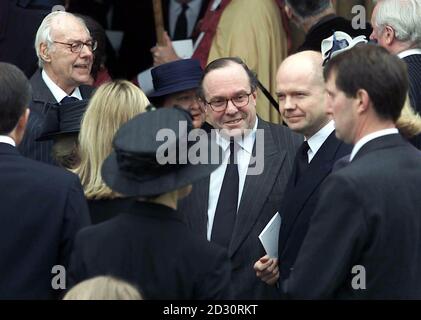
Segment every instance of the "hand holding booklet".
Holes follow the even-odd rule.
[[[266,226],[262,231],[259,236],[259,238],[266,252],[270,257],[274,258],[278,258],[278,248],[279,232],[281,224],[282,219],[278,211],[275,214]]]

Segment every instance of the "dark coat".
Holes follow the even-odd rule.
[[[28,78],[32,76],[37,69],[37,58],[34,46],[35,37],[37,30],[45,16],[52,11],[49,9],[36,9],[18,6],[15,2],[18,1],[2,0],[0,3],[0,61],[12,63],[17,66],[25,73]]]
[[[420,299],[421,295],[421,199],[419,192],[421,185],[421,157],[419,152],[398,134],[384,136],[371,140],[360,149],[353,160],[345,167],[332,173],[326,180],[322,188],[319,203],[311,220],[308,231],[289,277],[281,283],[281,287],[288,297],[298,299]],[[358,289],[358,285],[365,284],[365,290]],[[360,270],[362,266],[365,271],[365,278]]]
[[[256,277],[253,267],[254,262],[264,255],[265,251],[259,240],[258,236],[277,211],[284,195],[285,187],[292,169],[295,154],[299,146],[303,142],[303,137],[294,133],[287,127],[268,123],[259,118],[258,129],[263,129],[265,134],[264,155],[264,172],[259,175],[248,175],[246,179],[229,248],[229,255],[232,265],[232,281],[234,297],[240,299],[271,299],[277,296],[276,289],[269,287]],[[184,214],[191,229],[205,239],[207,235],[208,207],[209,191],[209,176],[193,185],[192,193],[180,202],[180,209]]]
[[[61,292],[52,289],[52,280],[55,275],[51,272],[54,265],[62,265],[67,269],[75,235],[78,230],[89,224],[89,213],[81,185],[77,176],[64,170],[25,158],[13,146],[0,142],[0,184],[2,188],[0,195],[1,206],[0,213],[0,232],[1,236],[0,245],[0,299],[46,299],[57,297]]]
[[[345,156],[351,153],[352,147],[338,140],[335,136],[335,132],[332,132],[317,152],[300,180],[295,185],[297,170],[297,166],[295,165],[287,186],[284,199],[279,210],[282,220],[280,231],[278,248],[280,265],[280,277],[284,278],[288,277],[290,269],[294,263],[308,229],[309,222],[313,214],[320,195],[320,187],[324,181],[331,172],[335,162]]]
[[[152,1],[137,1],[121,0],[116,2],[114,10],[121,20],[115,28],[125,31],[120,50],[119,59],[119,63],[124,70],[123,75],[129,79],[133,78],[140,72],[153,66],[153,60],[150,49],[157,44],[157,38],[155,28]],[[169,0],[163,0],[162,4],[164,25],[164,29],[169,32]],[[196,23],[201,19],[206,11],[209,0],[203,0],[202,6]]]
[[[412,107],[421,115],[421,54],[414,54],[416,55],[411,55],[403,58],[408,68],[409,88],[409,96]]]
[[[42,78],[40,69],[31,77],[30,81],[32,88],[32,99],[30,103],[30,114],[23,141],[21,143],[18,148],[21,153],[26,157],[36,160],[51,164],[55,164],[51,154],[53,144],[53,140],[41,141],[34,141],[40,136],[42,132],[49,104],[58,103]],[[83,85],[79,87],[83,99],[88,99],[91,95],[93,87]]]
[[[98,275],[113,275],[135,285],[139,288],[145,299],[226,299],[230,297],[229,287],[230,281],[230,266],[226,251],[194,235],[183,222],[180,214],[166,206],[150,203],[133,201],[132,206],[126,208],[119,216],[100,224],[86,228],[77,235],[69,273],[69,282],[73,284]]]

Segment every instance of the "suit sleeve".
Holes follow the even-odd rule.
[[[347,285],[352,286],[346,283],[351,277],[352,267],[360,253],[367,237],[367,229],[364,212],[364,205],[358,193],[359,191],[351,180],[339,175],[332,174],[322,187],[320,199],[315,212],[310,222],[309,229],[290,275],[288,279],[280,279],[282,293],[291,299],[332,299],[339,288]]]
[[[90,225],[90,221],[89,210],[78,178],[75,175],[72,179],[71,185],[69,189],[65,206],[64,219],[62,227],[60,258],[60,264],[66,267],[69,265],[70,256],[73,246],[75,237],[77,232],[84,227]]]

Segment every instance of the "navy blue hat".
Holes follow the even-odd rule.
[[[151,70],[154,88],[155,91],[148,97],[158,97],[183,91],[198,88],[203,75],[203,71],[198,60],[194,59],[182,59],[157,66]]]
[[[60,105],[55,104],[51,104],[48,109],[42,132],[42,134],[35,140],[38,141],[50,140],[60,135],[71,134],[75,134],[79,133],[81,124],[82,117],[86,109],[89,100],[79,100],[77,101],[68,103]]]

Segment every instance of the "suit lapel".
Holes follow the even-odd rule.
[[[278,149],[278,146],[273,138],[270,126],[266,123],[259,119],[258,129],[264,129],[264,169],[262,173],[258,175],[247,175],[242,194],[236,222],[233,233],[229,249],[229,256],[233,256],[235,252],[240,246],[254,226],[265,203],[272,189],[286,155],[286,151]],[[256,142],[253,149],[253,156],[255,156],[256,148]]]
[[[287,240],[291,231],[295,221],[308,200],[315,191],[330,172],[333,165],[336,159],[336,155],[342,143],[335,137],[335,132],[332,132],[318,151],[310,163],[309,167],[305,174],[295,187],[293,185],[293,180],[290,178],[286,195],[285,196],[279,212],[282,217],[282,223],[279,242],[279,248],[285,248],[284,244]]]
[[[35,111],[42,113],[46,112],[45,108],[47,104],[56,103],[57,102],[53,95],[47,86],[42,78],[41,73],[41,69],[38,69],[35,73],[31,78],[30,82],[33,90],[32,89],[33,95],[32,100],[37,103],[31,105],[31,108],[35,108]]]

